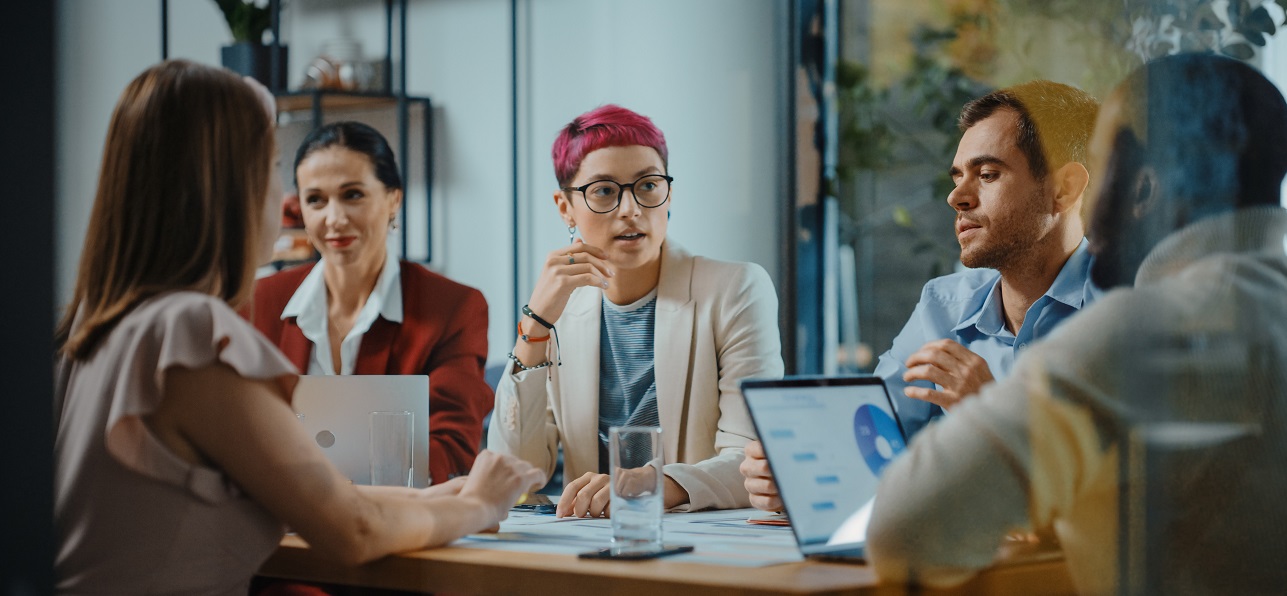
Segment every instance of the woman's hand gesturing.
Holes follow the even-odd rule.
[[[600,248],[586,244],[579,239],[573,244],[549,253],[528,304],[534,314],[550,324],[554,324],[562,314],[573,291],[578,287],[591,286],[607,287],[614,273],[607,263],[606,253]],[[543,338],[548,338],[550,332],[531,317],[524,317],[520,323],[520,333],[528,338],[526,342],[521,336],[516,342],[512,355],[527,367],[537,366],[546,359],[548,345]]]
[[[548,322],[554,323],[561,315],[574,289],[584,286],[597,286],[606,288],[614,273],[607,263],[607,255],[602,249],[583,243],[579,238],[574,244],[552,251],[547,257],[528,304],[533,312]],[[540,328],[534,330],[540,333]]]

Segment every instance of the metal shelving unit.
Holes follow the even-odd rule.
[[[384,90],[376,92],[325,90],[290,90],[271,84],[270,89],[277,97],[278,113],[309,110],[314,128],[321,125],[327,111],[395,109],[397,137],[394,141],[401,166],[404,185],[409,185],[411,174],[409,155],[410,106],[414,104],[421,106],[423,122],[421,129],[424,152],[422,161],[425,205],[425,241],[424,264],[432,261],[432,222],[433,150],[433,114],[431,98],[409,95],[407,91],[407,0],[385,0],[385,31]],[[270,0],[272,42],[271,81],[285,81],[280,74],[288,65],[281,64],[281,54],[275,50],[280,44],[281,0]],[[162,60],[169,55],[169,0],[160,0]],[[409,255],[409,242],[407,230],[404,225],[401,234],[401,248],[404,258]],[[397,68],[395,85],[394,22],[398,28]],[[400,209],[403,222],[408,220],[408,201],[404,200]]]

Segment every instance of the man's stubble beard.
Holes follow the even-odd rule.
[[[1012,267],[1037,241],[1041,231],[1040,218],[1034,214],[1041,205],[1045,204],[1044,187],[1039,187],[1029,196],[1021,216],[1014,221],[1015,226],[1008,230],[999,230],[991,226],[985,228],[988,244],[981,246],[976,245],[973,251],[968,251],[963,247],[959,258],[963,265],[970,268],[988,268],[1002,270]]]

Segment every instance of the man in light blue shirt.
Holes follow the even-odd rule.
[[[1001,274],[995,269],[972,269],[934,279],[927,283],[909,320],[888,351],[880,357],[875,374],[885,379],[909,437],[919,431],[931,420],[944,414],[940,403],[950,404],[974,392],[985,382],[1007,375],[1019,352],[1096,299],[1100,291],[1088,279],[1091,258],[1084,239],[1059,272],[1047,291],[1030,306],[1017,333],[1008,328],[1002,310]],[[928,379],[931,372],[911,371],[908,364],[915,355],[914,366],[946,368],[942,365],[928,363],[933,358],[940,357],[967,372],[959,375],[938,374],[945,384],[936,388]],[[910,395],[927,395],[942,402],[915,398]]]
[[[1076,88],[1048,81],[1034,81],[994,92],[964,105],[957,123],[963,134],[950,170],[955,186],[946,201],[957,213],[955,230],[961,249],[961,262],[970,269],[929,281],[907,324],[879,360],[875,374],[886,380],[909,439],[936,417],[989,382],[1007,375],[1018,353],[1098,297],[1099,292],[1089,281],[1090,258],[1087,253],[1081,199],[1089,184],[1086,151],[1099,107],[1095,99]],[[781,502],[759,442],[750,442],[741,469],[753,506],[767,510],[781,510]]]
[[[875,374],[886,380],[909,438],[962,399],[976,393],[983,384],[1007,375],[1019,352],[1097,298],[1100,291],[1089,281],[1090,257],[1087,253],[1081,201],[1089,182],[1086,149],[1098,110],[1097,101],[1076,88],[1047,81],[1034,81],[994,92],[964,105],[957,123],[963,134],[950,170],[955,186],[946,201],[957,212],[956,232],[961,248],[961,262],[970,269],[928,281],[909,320],[888,351],[880,357]]]
[[[949,588],[995,562],[999,550],[1016,528],[1054,529],[1073,585],[1059,590],[1087,594],[1282,594],[1287,583],[1287,510],[1282,505],[1287,484],[1287,364],[1287,211],[1279,205],[1287,168],[1287,102],[1271,80],[1244,62],[1212,54],[1180,54],[1154,60],[1134,71],[1108,96],[1091,145],[1098,190],[1093,192],[1092,279],[1111,291],[1022,356],[1009,376],[988,387],[920,434],[906,452],[884,469],[866,531],[868,563],[884,585]]]

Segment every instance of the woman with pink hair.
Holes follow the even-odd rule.
[[[562,447],[566,483],[556,514],[595,517],[609,514],[608,431],[613,426],[658,426],[662,427],[666,509],[744,508],[750,504],[738,467],[754,430],[737,386],[742,379],[782,376],[776,297],[769,275],[756,264],[720,261],[692,255],[666,236],[674,177],[669,175],[665,137],[650,119],[622,107],[608,104],[577,117],[559,133],[552,151],[558,187],[553,200],[569,232],[570,245],[550,251],[521,319],[509,366],[499,385],[488,435],[489,449],[518,456],[550,474]]]

